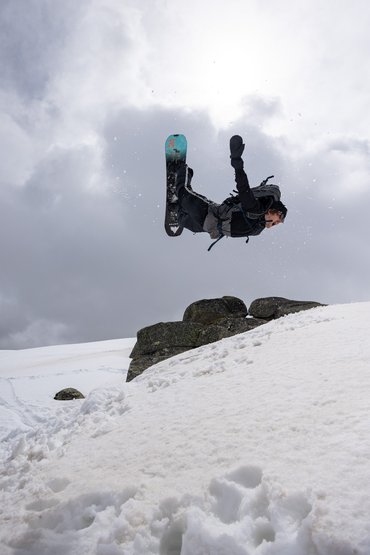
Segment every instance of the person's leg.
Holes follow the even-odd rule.
[[[186,185],[188,181],[188,171],[191,170],[187,168],[186,164],[182,164],[177,170],[176,183],[176,193],[178,197],[179,211],[179,223],[184,227],[193,232],[203,232],[203,223],[208,213],[209,201],[204,197],[193,192],[191,188],[187,189]]]

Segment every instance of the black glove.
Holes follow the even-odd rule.
[[[243,169],[243,161],[241,157],[243,153],[245,146],[242,138],[238,135],[234,135],[230,140],[230,151],[231,165],[236,169]]]

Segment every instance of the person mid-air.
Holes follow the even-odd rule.
[[[242,137],[235,135],[230,140],[230,154],[231,164],[235,171],[235,178],[237,195],[230,197],[220,204],[216,203],[197,193],[191,188],[191,181],[194,171],[185,163],[186,150],[184,155],[177,160],[170,162],[170,170],[175,177],[174,184],[175,202],[177,206],[177,218],[180,229],[185,228],[195,233],[207,232],[212,239],[218,240],[225,236],[232,237],[246,237],[259,235],[263,231],[284,222],[287,213],[287,209],[280,199],[280,191],[277,185],[267,184],[268,178],[258,187],[251,188],[245,171],[242,156],[245,147]]]

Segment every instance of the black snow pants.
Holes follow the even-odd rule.
[[[210,202],[207,198],[194,192],[189,186],[188,175],[189,168],[184,164],[180,166],[177,172],[176,181],[176,192],[178,197],[179,209],[179,223],[185,228],[195,233],[204,231],[203,226],[206,217],[208,213]]]

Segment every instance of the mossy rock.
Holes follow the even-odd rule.
[[[54,397],[55,400],[66,400],[83,399],[86,397],[85,396],[75,388],[65,388],[57,393]]]
[[[204,299],[194,302],[186,308],[183,318],[183,322],[192,322],[206,325],[211,324],[218,324],[218,320],[226,318],[242,318],[247,316],[248,312],[246,305],[241,299],[231,296],[225,296],[221,298]]]
[[[311,301],[302,301],[292,300],[280,297],[268,297],[256,299],[252,302],[249,308],[249,314],[256,318],[261,318],[270,320],[279,318],[283,316],[321,306],[327,306],[320,303]]]

